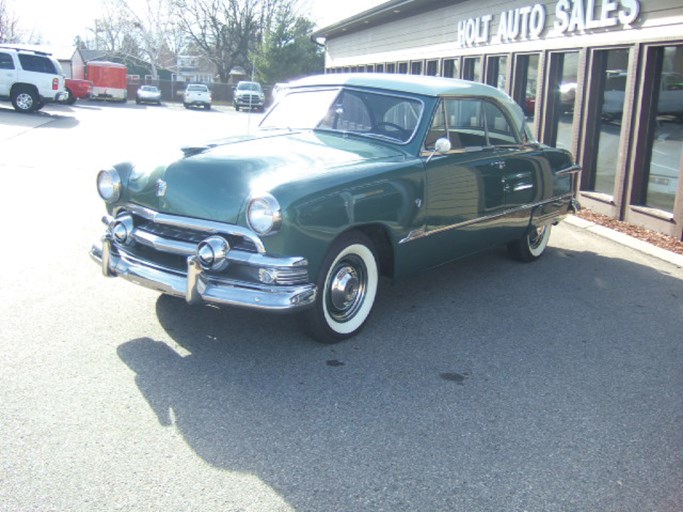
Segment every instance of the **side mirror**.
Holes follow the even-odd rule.
[[[452,146],[450,140],[447,138],[440,138],[436,141],[435,146],[435,152],[442,154],[448,153],[451,150]]]
[[[452,146],[450,140],[447,138],[439,138],[435,143],[434,150],[429,156],[427,160],[427,164],[432,159],[434,155],[438,153],[441,154],[446,154],[451,150]]]

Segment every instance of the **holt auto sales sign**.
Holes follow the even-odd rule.
[[[536,3],[515,9],[504,11],[496,15],[490,14],[459,21],[457,28],[457,39],[461,47],[471,47],[483,44],[496,44],[539,39],[546,29],[547,13],[545,4]],[[631,26],[637,19],[640,13],[640,0],[558,0],[555,6],[553,28],[559,33],[565,35],[580,33],[590,30],[604,28],[625,28]],[[493,28],[497,29],[494,36]]]

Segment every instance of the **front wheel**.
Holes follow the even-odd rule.
[[[543,254],[547,246],[551,231],[552,226],[550,224],[541,226],[532,226],[526,236],[521,239],[509,243],[507,247],[512,257],[520,261],[529,262],[536,260]]]
[[[371,312],[377,292],[379,272],[374,246],[369,238],[360,232],[350,232],[334,242],[323,262],[317,281],[318,293],[314,306],[302,315],[303,327],[313,338],[324,343],[335,343],[354,336],[360,331]]]

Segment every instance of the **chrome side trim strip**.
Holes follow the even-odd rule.
[[[569,200],[573,198],[572,194],[551,198],[543,201],[522,206],[510,209],[491,215],[477,218],[447,226],[442,227],[438,229],[428,230],[424,227],[412,231],[404,238],[399,241],[399,245],[405,243],[455,229],[461,228],[478,223],[493,220],[520,212],[528,210],[558,201]]]
[[[582,170],[581,166],[577,164],[575,164],[565,169],[559,171],[555,173],[557,176],[561,176],[569,174],[575,174],[581,172]]]

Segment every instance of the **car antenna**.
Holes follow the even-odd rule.
[[[251,135],[251,117],[253,112],[252,99],[253,98],[251,94],[250,93],[249,99],[250,97],[249,109],[248,113],[247,126],[247,134]],[[252,65],[251,79],[252,83],[254,81],[255,73],[255,65]]]

